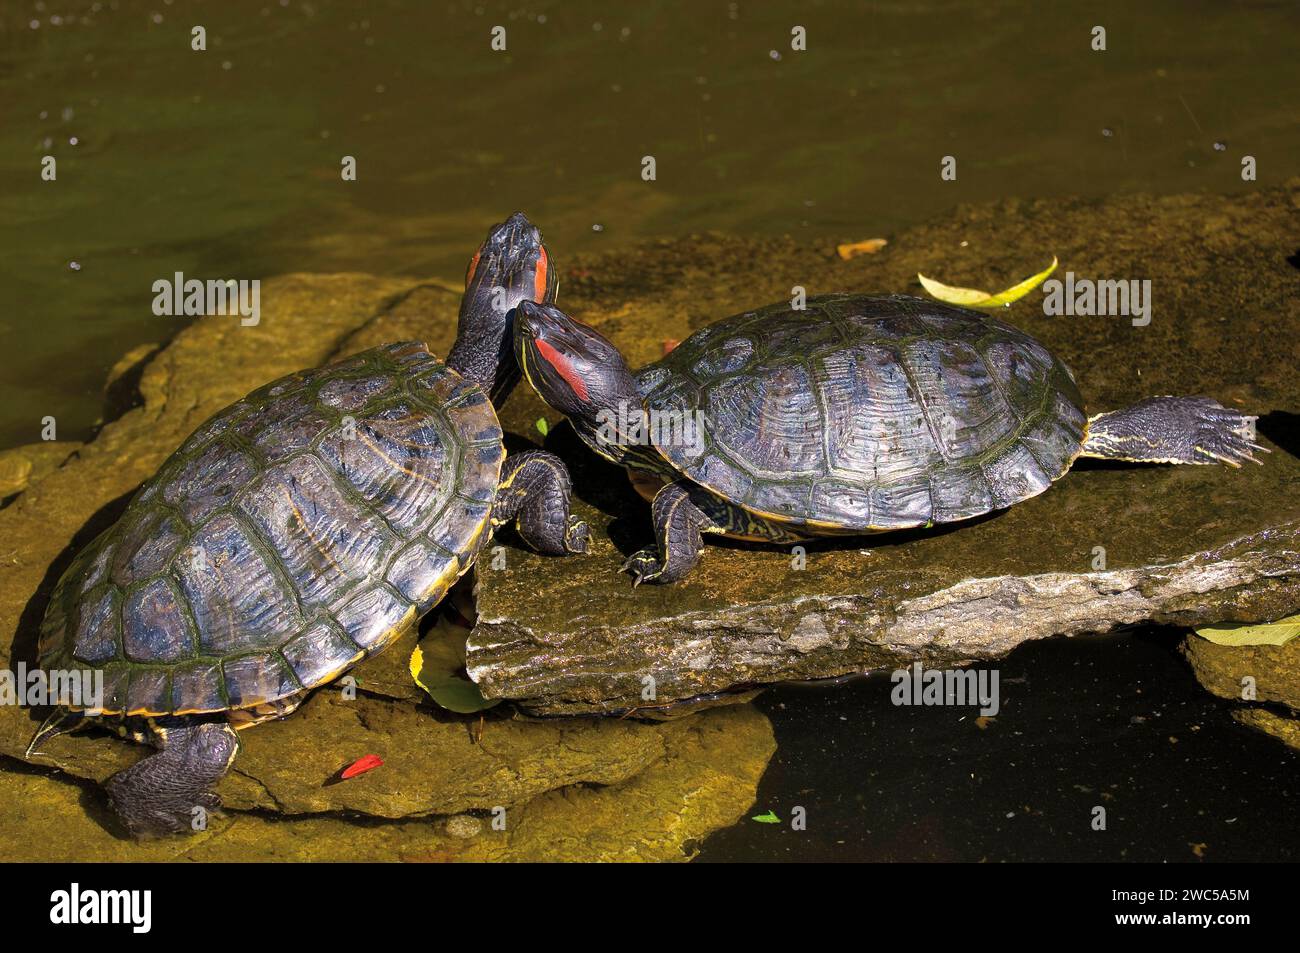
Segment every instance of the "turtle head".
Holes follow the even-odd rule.
[[[516,308],[522,301],[553,302],[556,293],[557,277],[538,229],[519,211],[504,222],[494,226],[471,260],[466,272],[465,291],[460,310],[456,340],[447,358],[448,365],[486,390],[497,405],[501,405],[518,380],[520,371],[511,356],[513,316]]]
[[[514,325],[515,357],[528,381],[547,404],[568,417],[577,432],[597,453],[616,462],[622,462],[629,442],[625,437],[632,421],[640,421],[643,404],[630,370],[617,348],[596,330],[575,320],[550,304],[520,303]]]

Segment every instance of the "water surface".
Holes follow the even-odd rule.
[[[1240,156],[1256,155],[1262,185],[1300,173],[1300,132],[1294,100],[1300,8],[1290,3],[1032,3],[1026,2],[806,3],[792,15],[769,3],[645,3],[610,8],[597,2],[468,3],[106,0],[21,0],[0,10],[1,284],[7,304],[0,328],[0,447],[39,440],[41,418],[53,415],[63,439],[84,438],[100,414],[105,372],[133,344],[167,339],[184,319],[153,316],[151,283],[179,271],[190,277],[248,279],[302,270],[456,277],[487,225],[520,207],[541,223],[557,256],[708,229],[838,240],[882,236],[966,201],[1125,191],[1238,190]],[[944,155],[957,157],[957,181],[939,180]],[[58,181],[39,178],[44,155],[58,159]],[[794,25],[807,28],[807,52],[789,49]],[[490,29],[505,26],[507,52],[490,50]],[[357,158],[357,181],[340,180],[344,155]],[[1107,28],[1107,51],[1090,49],[1093,26]],[[207,52],[190,49],[195,24],[207,29]],[[656,158],[657,181],[640,178],[646,155]]]

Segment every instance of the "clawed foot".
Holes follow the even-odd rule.
[[[1257,418],[1223,406],[1209,398],[1197,400],[1194,413],[1192,442],[1194,463],[1207,464],[1222,463],[1238,468],[1243,461],[1261,463],[1254,455],[1254,451],[1271,452],[1255,441],[1255,422]]]
[[[587,523],[577,516],[569,515],[564,538],[565,551],[571,554],[586,554],[589,548],[590,540],[590,531]]]
[[[658,550],[654,547],[646,547],[630,556],[620,568],[620,572],[628,572],[633,578],[634,589],[643,582],[654,582],[663,573],[663,565],[658,556]]]

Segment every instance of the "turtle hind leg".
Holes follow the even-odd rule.
[[[546,451],[533,450],[508,457],[503,467],[491,519],[494,528],[515,520],[520,537],[533,549],[547,555],[581,554],[588,552],[589,532],[587,523],[570,513],[571,481],[566,467],[559,457]]]
[[[194,821],[220,809],[220,798],[210,790],[229,768],[238,750],[238,741],[234,728],[226,721],[200,721],[183,717],[155,720],[154,729],[158,751],[111,777],[106,784],[110,805],[135,837],[151,837],[202,829]]]
[[[1123,410],[1100,414],[1090,419],[1082,456],[1122,461],[1203,465],[1221,463],[1236,467],[1244,461],[1260,462],[1253,455],[1254,451],[1269,451],[1255,442],[1254,422],[1257,418],[1223,406],[1209,397],[1181,397],[1162,396],[1147,398]]]
[[[701,505],[705,501],[694,499],[692,491],[700,492],[691,481],[679,480],[661,488],[654,498],[651,507],[657,545],[644,548],[627,559],[621,569],[632,574],[634,587],[644,582],[664,584],[681,580],[694,568],[703,550],[703,532],[722,532],[725,527]]]

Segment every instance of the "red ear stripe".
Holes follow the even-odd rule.
[[[474,255],[467,269],[465,280],[466,288],[468,288],[473,278],[481,257],[481,247]]]
[[[538,338],[534,340],[541,355],[560,375],[583,401],[588,400],[588,391],[584,380],[578,375],[565,357],[542,339]]]
[[[544,303],[546,299],[547,282],[549,262],[546,250],[542,246],[535,268],[534,300],[538,303]]]

